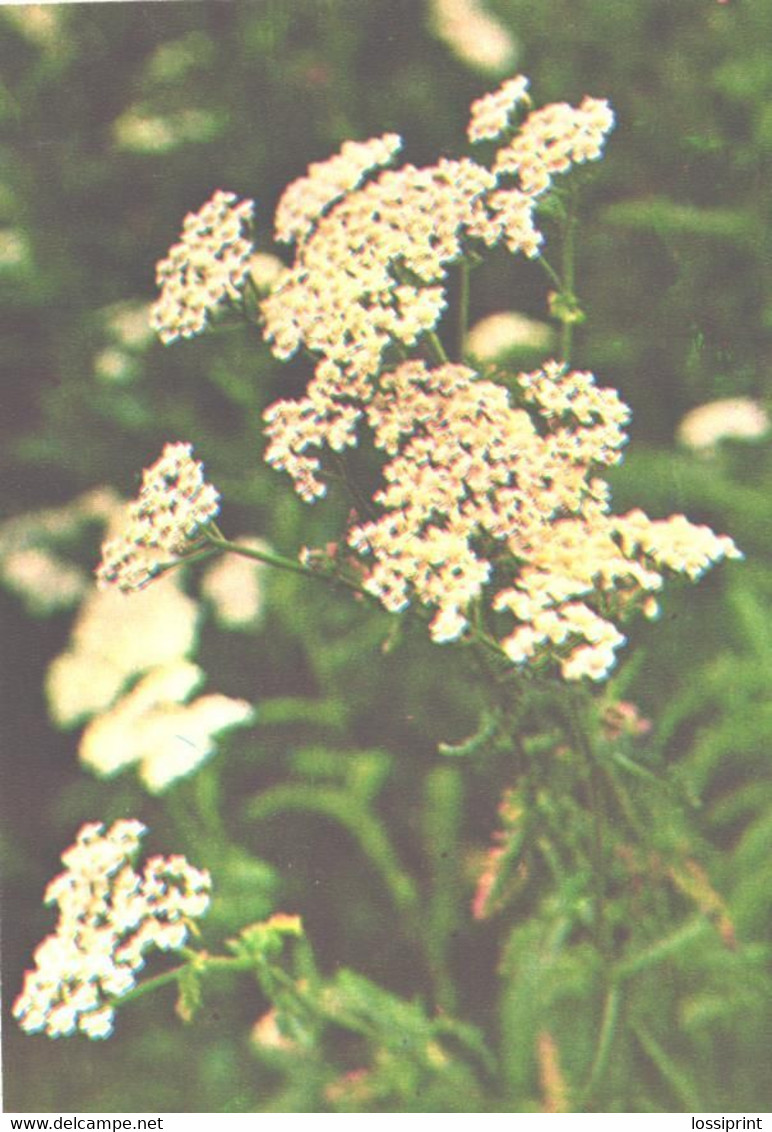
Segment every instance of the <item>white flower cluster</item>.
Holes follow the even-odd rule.
[[[397,134],[387,134],[364,142],[347,141],[343,144],[340,153],[325,161],[312,164],[306,176],[292,183],[285,191],[277,205],[274,221],[276,238],[282,243],[301,242],[306,239],[325,210],[336,201],[359,186],[370,171],[388,165],[401,147],[402,141]]]
[[[528,94],[529,80],[521,74],[505,82],[496,91],[485,95],[473,103],[470,109],[470,120],[467,133],[470,141],[475,142],[498,138],[509,130],[511,117],[520,105],[530,105],[530,98]]]
[[[290,187],[282,199],[277,225],[278,238],[299,240],[295,260],[260,305],[266,338],[277,358],[288,359],[302,346],[321,358],[304,399],[277,401],[266,413],[269,464],[290,474],[301,497],[310,501],[325,494],[318,452],[326,447],[338,452],[356,443],[356,429],[379,372],[435,329],[446,307],[446,285],[450,268],[475,247],[503,244],[513,253],[537,256],[543,237],[534,225],[534,208],[545,184],[534,184],[534,166],[556,173],[590,157],[590,137],[598,148],[601,113],[592,99],[566,115],[565,137],[557,139],[531,115],[524,127],[531,166],[519,165],[520,186],[512,186],[512,166],[498,156],[493,171],[469,159],[441,159],[434,167],[387,170],[362,184],[365,171],[387,160],[399,140],[390,136],[361,144],[361,160],[343,160],[347,149]],[[505,128],[514,107],[528,100],[528,80],[519,75],[473,106],[471,133],[475,138],[492,137]],[[560,109],[548,121],[557,123],[564,111]],[[542,137],[544,154],[537,148]]]
[[[568,171],[572,166],[601,158],[607,134],[614,125],[614,115],[607,101],[587,96],[578,108],[562,103],[552,104],[532,112],[525,121],[515,137],[497,152],[493,170],[498,174],[517,174],[522,191],[530,195],[539,195],[548,190],[554,176]]]
[[[249,272],[249,261],[254,249],[249,234],[255,203],[249,199],[239,202],[235,194],[218,190],[198,212],[186,215],[180,240],[157,266],[157,282],[162,291],[151,313],[152,325],[164,343],[168,344],[179,338],[189,338],[199,334],[205,329],[209,316],[222,309],[228,302],[237,300]]]
[[[211,885],[209,874],[190,865],[183,856],[155,857],[148,860],[140,874],[132,863],[146,829],[138,820],[117,821],[106,832],[103,824],[93,822],[82,827],[74,844],[61,857],[66,870],[50,882],[45,894],[45,903],[58,906],[59,918],[55,933],[46,938],[35,951],[35,969],[27,973],[24,986],[12,1009],[25,1032],[44,1032],[52,1038],[80,1032],[92,1038],[106,1038],[113,1030],[115,1002],[134,988],[147,953],[153,949],[172,952],[185,946],[191,923],[207,912]]]
[[[364,584],[390,611],[401,611],[415,598],[434,612],[430,633],[437,642],[456,640],[468,626],[469,606],[494,578],[504,586],[489,597],[492,611],[509,614],[516,624],[501,637],[501,647],[516,665],[545,659],[557,662],[565,679],[606,677],[625,638],[610,618],[628,616],[636,607],[653,614],[665,569],[696,578],[716,560],[739,555],[731,540],[689,523],[683,516],[653,522],[639,510],[623,517],[608,514],[608,485],[592,473],[619,461],[629,412],[613,390],[597,388],[590,373],[569,373],[555,362],[534,373],[517,375],[522,406],[513,405],[507,390],[463,366],[450,364],[431,370],[417,361],[406,362],[382,378],[382,390],[365,408],[376,444],[392,458],[383,470],[386,486],[373,497],[382,517],[351,528],[349,540],[352,547],[372,562]]]
[[[233,699],[220,694],[211,694],[186,702],[203,681],[204,675],[201,669],[190,662],[179,661],[152,670],[110,710],[97,717],[85,728],[78,753],[84,765],[101,777],[110,777],[130,766],[136,766],[141,783],[152,794],[162,793],[181,777],[186,777],[198,769],[216,750],[215,738],[231,728],[248,725],[254,718],[254,709],[246,701]]]
[[[298,253],[295,265],[261,306],[267,337],[276,356],[288,359],[301,344],[323,357],[302,401],[279,401],[267,411],[268,463],[291,474],[301,495],[308,500],[324,494],[325,487],[318,477],[319,461],[314,452],[327,445],[338,451],[356,443],[356,425],[362,413],[352,402],[365,403],[373,393],[373,380],[391,349],[414,347],[421,337],[435,328],[446,306],[445,283],[450,265],[462,257],[465,239],[476,238],[492,245],[505,234],[535,250],[530,214],[516,216],[491,215],[485,204],[486,195],[497,182],[487,170],[469,160],[442,160],[434,167],[420,170],[412,166],[388,172],[343,199],[321,221]]]
[[[432,613],[431,634],[435,641],[452,641],[468,630],[473,604],[513,664],[556,663],[565,679],[602,679],[625,639],[616,624],[638,609],[651,617],[666,570],[695,577],[715,561],[740,554],[731,540],[689,523],[682,515],[654,523],[639,511],[620,517],[609,513],[609,488],[598,472],[620,460],[629,412],[614,391],[597,387],[590,373],[570,373],[553,361],[534,373],[516,375],[512,392],[463,365],[449,363],[430,369],[424,360],[405,360],[413,349],[442,353],[432,335],[445,307],[449,269],[472,251],[503,244],[513,251],[536,257],[542,238],[534,224],[534,209],[557,175],[599,157],[615,118],[607,102],[587,97],[578,108],[561,103],[535,110],[516,131],[511,122],[519,106],[530,105],[527,79],[518,75],[472,106],[470,140],[499,142],[491,170],[471,160],[441,160],[432,168],[387,170],[364,182],[354,169],[348,186],[330,174],[335,196],[325,190],[324,166],[286,191],[295,220],[281,214],[280,234],[298,237],[295,261],[261,304],[266,337],[276,357],[287,359],[302,345],[320,358],[303,398],[277,402],[266,411],[267,462],[290,473],[300,496],[310,501],[324,494],[320,455],[325,446],[337,453],[357,443],[358,428],[365,423],[386,458],[383,487],[373,496],[374,516],[351,526],[347,541],[363,558],[366,588],[394,612],[417,600]]]
[[[359,426],[366,426],[385,457],[383,483],[367,521],[353,520],[348,544],[363,557],[364,586],[394,612],[417,600],[431,612],[433,640],[452,641],[468,630],[472,605],[513,663],[557,664],[565,679],[604,678],[624,637],[616,624],[637,610],[653,616],[665,571],[697,577],[718,559],[740,555],[732,541],[677,516],[656,523],[637,510],[623,517],[610,514],[609,487],[598,472],[620,460],[629,413],[614,391],[597,387],[591,374],[570,372],[553,361],[534,373],[515,375],[512,391],[461,364],[409,360],[412,351],[439,359],[445,353],[435,331],[447,304],[447,287],[452,266],[498,245],[530,257],[539,256],[542,237],[534,222],[535,208],[556,177],[600,156],[615,118],[606,100],[586,97],[577,108],[561,102],[534,111],[516,128],[515,113],[531,104],[526,77],[518,75],[472,105],[468,133],[471,141],[497,144],[490,168],[470,159],[441,159],[433,167],[388,169],[402,142],[394,135],[351,143],[287,188],[276,211],[276,239],[295,244],[295,261],[286,269],[273,264],[259,306],[265,338],[276,357],[286,361],[303,346],[317,361],[304,397],[277,401],[265,412],[268,463],[289,473],[301,498],[311,501],[325,494],[321,458],[324,448],[338,454],[357,444]],[[217,497],[199,477],[189,510],[179,475],[166,478],[174,506],[159,506],[148,484],[130,514],[131,536],[106,547],[101,579],[128,589],[143,584],[216,513]],[[105,770],[128,756],[112,741],[93,762]],[[143,705],[148,694],[141,684],[135,691]],[[164,744],[152,721],[153,743]]]
[[[213,519],[219,511],[219,493],[204,480],[203,465],[192,458],[192,444],[167,444],[158,461],[144,472],[140,496],[128,506],[122,530],[104,543],[102,561],[97,571],[97,579],[100,586],[117,585],[120,590],[129,591],[141,588],[164,567],[182,556],[200,529]]]

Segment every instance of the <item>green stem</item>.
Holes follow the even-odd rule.
[[[543,255],[539,255],[538,261],[554,286],[560,291],[562,291],[564,286],[559,274],[546,259]]]
[[[260,550],[233,542],[227,539],[214,524],[210,524],[204,531],[205,536],[213,547],[225,552],[234,553],[274,567],[305,575],[319,576],[314,571],[297,560],[290,559],[272,552]]]
[[[603,773],[613,795],[631,830],[645,843],[648,833],[645,821],[640,818],[637,810],[624,785],[620,780],[614,766],[607,763],[603,766]]]
[[[247,971],[253,966],[252,960],[244,957],[210,956],[205,953],[189,952],[191,957],[189,961],[143,981],[122,995],[110,999],[110,1004],[117,1006],[144,996],[178,980],[181,974],[193,963],[202,974],[214,970]]]
[[[704,933],[713,930],[707,918],[699,917],[665,938],[658,941],[643,951],[626,959],[617,965],[614,977],[618,980],[625,979],[668,958],[691,944]]]
[[[367,600],[372,605],[382,608],[380,599],[357,582],[338,572],[326,572],[309,567],[298,561],[270,552],[256,549],[233,542],[226,538],[215,523],[210,523],[203,533],[213,548],[182,560],[189,563],[201,557],[208,557],[217,551],[237,554],[270,566],[285,570],[335,586],[340,586]],[[511,666],[511,662],[497,641],[482,630],[472,626],[468,643],[479,648],[481,646]],[[430,613],[415,603],[411,608],[412,615],[425,622],[430,619]],[[444,361],[448,360],[443,350]]]
[[[372,602],[379,604],[377,597],[366,590],[358,583],[341,574],[316,570],[298,561],[271,552],[259,550],[233,542],[224,537],[211,523],[205,532],[207,539],[213,547],[223,552],[232,553],[284,570],[317,580],[321,580],[335,586],[339,585],[350,590]]]
[[[160,565],[154,569],[153,577],[159,577],[177,568],[209,559],[216,555],[216,551],[212,548],[206,548],[197,550],[180,558]]]
[[[227,844],[229,840],[225,824],[219,811],[217,800],[217,792],[219,785],[219,778],[211,766],[204,766],[192,779],[192,785],[196,811],[201,822],[202,828],[211,843],[223,846]]]
[[[430,349],[434,361],[440,365],[445,364],[450,360],[436,332],[432,330],[428,330],[423,337]]]
[[[364,516],[370,519],[375,518],[376,513],[372,503],[362,492],[356,482],[349,473],[348,463],[342,454],[334,452],[333,457],[337,470],[337,478],[348,495],[350,503],[360,516]]]
[[[606,1069],[615,1035],[618,1018],[621,997],[619,987],[614,983],[609,989],[605,999],[598,1040],[588,1080],[580,1099],[579,1109],[588,1111],[593,1100],[596,1089]]]
[[[169,793],[165,800],[167,813],[183,846],[190,847],[191,839],[200,841],[200,822],[195,809],[191,807],[185,792],[178,789]]]
[[[595,940],[599,950],[606,958],[610,958],[610,943],[605,911],[606,887],[606,866],[603,827],[605,812],[603,801],[603,781],[585,722],[585,714],[577,696],[570,694],[566,697],[569,707],[569,737],[583,759],[588,777],[589,800],[593,825],[593,834],[591,850]]]
[[[564,226],[562,256],[562,292],[573,304],[575,281],[575,239],[577,222],[575,204],[575,194],[571,192]],[[572,348],[574,323],[571,317],[563,317],[561,332],[561,359],[564,363],[569,364]]]
[[[458,319],[457,328],[457,358],[460,362],[464,358],[468,325],[470,294],[470,265],[465,259],[460,262],[459,283]]]
[[[703,1110],[699,1093],[686,1073],[679,1067],[668,1053],[642,1025],[634,1023],[631,1028],[642,1048],[683,1105],[684,1112],[698,1112]]]

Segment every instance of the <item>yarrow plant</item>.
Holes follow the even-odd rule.
[[[448,305],[448,284],[454,271],[466,280],[470,263],[496,245],[541,261],[544,236],[536,225],[539,202],[571,168],[599,159],[615,119],[607,101],[586,97],[578,108],[562,102],[529,112],[517,127],[514,120],[531,106],[528,79],[518,75],[472,105],[468,139],[496,147],[490,162],[443,159],[430,168],[389,169],[402,143],[395,134],[351,144],[289,187],[277,205],[275,228],[277,240],[295,245],[295,257],[258,306],[258,320],[272,352],[283,361],[303,347],[317,363],[304,397],[278,401],[265,412],[268,464],[289,474],[301,498],[311,502],[327,493],[323,460],[355,446],[364,425],[384,457],[382,486],[367,504],[368,517],[351,525],[346,542],[361,560],[362,588],[396,613],[417,602],[429,611],[431,638],[441,643],[476,634],[490,641],[515,665],[557,666],[564,679],[605,679],[625,638],[618,626],[639,609],[653,617],[665,576],[680,573],[695,579],[717,560],[739,554],[731,539],[690,524],[683,516],[652,522],[640,511],[612,516],[608,488],[600,473],[620,460],[630,413],[613,390],[599,388],[592,374],[571,370],[566,360],[505,380],[449,357],[437,330]],[[99,580],[130,589],[150,578],[163,551],[170,559],[191,547],[215,514],[217,493],[201,480],[189,446],[176,445],[146,474],[142,493],[131,514],[133,529],[106,548]],[[156,308],[156,325],[164,341],[175,335],[177,313]],[[563,295],[564,330],[575,317],[572,295]],[[226,235],[213,260],[230,254]],[[232,196],[216,193],[212,209]]]
[[[139,874],[132,865],[146,828],[139,821],[125,820],[116,822],[108,831],[101,823],[89,823],[80,830],[74,845],[61,856],[66,871],[55,878],[46,889],[45,902],[59,907],[59,918],[55,933],[44,940],[35,953],[36,969],[28,974],[22,992],[14,1004],[13,1013],[27,1032],[45,1031],[51,1038],[71,1034],[78,1030],[92,1038],[105,1038],[113,1031],[114,1003],[136,987],[136,973],[144,966],[148,952],[155,949],[165,952],[182,950],[196,920],[207,911],[211,884],[208,872],[196,869],[180,856],[151,858]]]
[[[256,620],[261,600],[254,571],[272,566],[338,587],[397,617],[423,622],[432,642],[468,650],[487,697],[479,732],[461,744],[441,744],[440,753],[456,757],[489,750],[513,759],[512,784],[500,807],[501,826],[476,878],[471,917],[481,920],[503,913],[516,893],[528,889],[531,909],[552,907],[540,888],[564,877],[563,855],[574,854],[579,896],[566,897],[561,939],[584,933],[610,972],[597,1046],[578,1097],[589,1106],[608,1061],[626,967],[614,968],[616,943],[607,905],[614,860],[635,867],[626,838],[640,836],[642,825],[616,766],[647,780],[657,777],[608,746],[648,733],[634,706],[602,697],[633,617],[655,617],[668,578],[696,580],[722,559],[742,557],[733,540],[678,515],[653,520],[640,509],[615,514],[606,472],[621,462],[631,413],[616,391],[570,363],[574,331],[584,316],[573,288],[578,189],[604,151],[615,118],[607,101],[592,97],[533,109],[528,80],[519,74],[472,104],[467,138],[485,157],[442,158],[432,166],[397,165],[402,139],[393,133],[345,144],[287,188],[275,209],[274,234],[289,262],[255,249],[250,239],[254,205],[222,190],[186,221],[181,240],[160,264],[152,323],[165,345],[204,333],[226,316],[257,328],[277,361],[298,358],[309,367],[306,388],[269,405],[264,414],[267,464],[288,476],[301,501],[317,504],[329,494],[345,501],[345,527],[325,549],[303,547],[286,557],[255,537],[228,538],[219,527],[221,497],[188,443],[172,442],[143,474],[139,495],[112,522],[96,575],[100,591],[83,606],[71,646],[49,672],[49,698],[62,726],[89,719],[79,747],[83,763],[103,778],[134,765],[145,788],[156,795],[211,769],[217,735],[261,718],[249,703],[214,694],[191,700],[204,675],[190,659],[197,615],[170,571],[207,559],[204,594],[225,626],[242,627]],[[432,1018],[348,972],[326,981],[314,967],[298,917],[279,915],[245,929],[223,957],[185,951],[191,922],[207,906],[209,878],[175,857],[135,874],[130,863],[143,829],[132,822],[85,827],[47,896],[61,908],[60,929],[42,948],[15,1011],[26,1030],[105,1036],[117,1002],[166,980],[179,982],[183,1018],[194,1014],[197,981],[210,969],[252,970],[271,1005],[255,1031],[255,1042],[285,1058],[311,1047],[329,1022],[370,1038],[389,1027],[411,1032],[418,1074],[438,1074],[454,1061],[447,1034],[488,1065],[477,1031],[454,1022],[443,945],[427,943],[421,959],[431,973],[438,1010]],[[308,809],[340,822],[357,838],[360,823],[372,831],[360,841],[405,918],[411,939],[422,936],[421,902],[415,884],[399,868],[371,803],[383,771],[376,755],[358,778],[346,768],[341,786],[305,790],[272,786],[249,804],[253,821],[285,809]],[[548,313],[559,326],[559,348],[525,373],[508,366],[508,354],[524,331],[531,351],[555,342],[545,324],[496,314],[504,346],[487,347],[483,330],[467,333],[472,270],[502,249],[542,267],[549,284]],[[171,630],[122,660],[97,642],[101,603],[134,600],[168,588]],[[396,1055],[386,1041],[368,1069],[327,1083],[325,1097],[334,1105],[392,1095]],[[721,904],[696,866],[679,863],[666,876],[712,915]],[[536,1056],[555,1096],[568,1103],[554,1038],[545,1028],[538,1036]],[[139,984],[136,976],[150,947],[182,952],[181,968]],[[107,662],[100,682],[83,677],[99,656]],[[439,798],[447,780],[441,771],[430,787]],[[552,238],[559,244],[559,267],[547,256]]]

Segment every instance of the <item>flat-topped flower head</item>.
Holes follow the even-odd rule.
[[[115,585],[126,591],[135,590],[146,584],[166,566],[181,558],[199,533],[219,512],[219,492],[205,481],[203,465],[193,459],[191,443],[167,444],[158,461],[144,472],[140,494],[126,509],[123,528],[104,543],[101,563],[96,573],[99,586]]]
[[[275,217],[275,235],[279,242],[287,243],[304,240],[312,230],[316,222],[330,205],[361,185],[368,173],[389,164],[401,147],[402,141],[397,134],[386,134],[363,142],[345,141],[339,153],[324,161],[310,165],[306,176],[295,181],[286,189],[277,206]]]
[[[578,108],[565,103],[550,104],[532,112],[521,126],[516,136],[497,152],[493,171],[498,174],[514,174],[518,176],[520,188],[527,194],[540,195],[549,189],[553,177],[567,172],[572,166],[599,159],[602,155],[605,140],[614,124],[614,115],[608,102],[586,96]]]
[[[511,128],[511,120],[518,107],[530,105],[531,100],[528,94],[529,80],[521,74],[502,84],[495,92],[490,93],[475,101],[471,107],[471,115],[467,133],[470,141],[475,142],[499,138]]]
[[[597,156],[612,117],[606,103],[587,98],[577,110],[563,104],[545,108],[542,117],[530,116],[511,144],[521,140],[517,153],[499,149],[493,170],[471,159],[440,159],[433,167],[386,169],[367,179],[367,174],[392,158],[398,139],[392,135],[362,143],[348,143],[331,161],[312,166],[309,176],[289,187],[277,210],[276,229],[280,239],[297,242],[295,258],[260,304],[264,335],[277,359],[287,360],[303,347],[319,360],[305,398],[278,401],[266,411],[269,464],[290,474],[300,495],[309,502],[325,494],[321,455],[326,447],[338,453],[355,444],[363,407],[374,396],[380,372],[420,347],[436,331],[448,304],[448,283],[454,267],[500,244],[531,259],[539,256],[544,238],[533,220],[538,196],[548,186],[552,175]],[[510,120],[518,106],[530,104],[527,79],[519,75],[473,105],[470,134],[476,141],[510,134]]]
[[[517,127],[515,113],[530,104],[527,78],[518,75],[472,105],[469,138],[497,142],[492,168],[471,160],[440,159],[434,167],[387,169],[367,180],[354,163],[347,183],[340,155],[291,188],[281,206],[278,229],[297,243],[295,259],[260,305],[266,339],[276,357],[287,360],[304,346],[318,361],[304,396],[277,401],[266,410],[267,462],[290,475],[300,496],[310,502],[324,495],[324,450],[343,456],[365,430],[383,455],[382,484],[348,532],[349,547],[361,557],[365,588],[395,613],[417,602],[431,613],[430,633],[436,642],[454,641],[470,630],[471,608],[513,663],[557,667],[565,680],[606,677],[625,638],[618,626],[636,612],[651,616],[667,573],[695,578],[716,561],[739,554],[732,541],[678,517],[655,523],[639,512],[614,517],[602,470],[620,461],[630,412],[613,390],[598,387],[593,376],[548,361],[538,371],[489,380],[463,364],[427,364],[445,353],[437,331],[447,304],[450,273],[457,264],[476,262],[486,249],[502,246],[531,258],[539,256],[543,238],[534,221],[535,209],[554,178],[600,156],[615,117],[607,101],[586,96],[578,107],[558,102],[534,111]]]
[[[481,198],[497,184],[490,172],[466,158],[460,161],[442,160],[435,166],[419,170],[411,165],[381,173],[378,178],[347,194],[322,215],[296,253],[295,263],[261,304],[265,335],[276,357],[287,359],[302,346],[336,364],[350,378],[371,376],[380,367],[385,350],[394,343],[412,347],[421,334],[434,328],[445,307],[444,284],[450,264],[462,257],[465,237],[486,238],[492,230]]]
[[[136,986],[136,976],[150,950],[175,951],[185,946],[192,922],[207,911],[212,886],[208,872],[192,867],[183,856],[153,857],[140,873],[132,866],[146,828],[135,819],[115,822],[107,831],[101,822],[83,825],[74,844],[61,857],[66,870],[49,883],[44,902],[58,907],[59,917],[55,932],[46,938],[35,951],[35,968],[26,974],[23,990],[14,1003],[13,1013],[26,1033],[44,1032],[50,1037],[66,1036],[79,1031],[92,1038],[108,1037],[113,1029],[115,1001]]]
[[[241,289],[249,274],[253,246],[249,235],[254,211],[254,202],[250,200],[239,201],[235,193],[218,190],[198,212],[186,215],[180,240],[157,266],[157,283],[162,291],[151,312],[151,324],[166,345],[180,338],[190,338],[203,332],[211,316],[239,298]]]
[[[517,375],[517,395],[461,365],[449,364],[430,370],[422,361],[406,362],[382,378],[382,389],[364,409],[377,446],[390,457],[383,470],[384,486],[372,499],[379,516],[351,527],[348,540],[367,568],[364,584],[392,612],[401,612],[415,600],[434,613],[429,632],[436,642],[456,641],[468,628],[472,602],[489,611],[503,652],[517,665],[557,666],[565,680],[606,678],[625,639],[617,624],[638,611],[650,616],[667,572],[695,578],[720,559],[740,555],[732,541],[678,517],[654,522],[639,511],[622,517],[609,514],[609,489],[597,472],[620,461],[629,411],[614,390],[598,388],[591,373],[571,372],[554,361],[534,373]]]

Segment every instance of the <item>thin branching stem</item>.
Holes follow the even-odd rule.
[[[188,968],[192,967],[203,974],[215,970],[223,970],[236,972],[249,970],[254,964],[252,960],[241,956],[211,956],[204,952],[190,952],[188,961],[139,983],[125,993],[109,1000],[111,1006],[121,1006],[125,1003],[135,1000],[177,981]]]
[[[462,361],[465,354],[469,315],[470,295],[470,265],[466,260],[462,260],[459,265],[459,289],[457,323],[457,341],[456,346],[457,360]]]
[[[567,210],[563,226],[562,269],[562,291],[567,309],[563,313],[561,333],[561,359],[565,364],[569,364],[572,350],[574,325],[573,308],[575,304],[574,290],[575,286],[576,251],[576,239],[577,221],[575,192],[570,192]]]
[[[579,1108],[586,1111],[592,1106],[597,1088],[605,1073],[616,1033],[620,1009],[621,997],[619,986],[613,982],[606,994],[596,1048],[586,1085],[579,1099]]]
[[[336,571],[316,569],[301,562],[267,551],[259,550],[230,541],[211,523],[206,532],[206,537],[213,547],[223,552],[231,553],[246,557],[258,562],[330,584],[335,586],[339,585],[374,603],[378,603],[378,599],[357,582]]]
[[[538,255],[537,262],[541,265],[547,276],[559,292],[563,290],[563,282],[559,274],[546,258],[542,255]]]
[[[437,333],[433,330],[429,330],[424,334],[423,338],[432,356],[432,359],[439,365],[447,364],[450,359]]]
[[[570,694],[566,697],[569,707],[568,713],[569,737],[585,765],[593,831],[591,849],[595,943],[604,958],[610,959],[610,943],[605,910],[607,881],[606,874],[606,855],[604,841],[604,829],[606,818],[604,799],[603,781],[586,722],[585,704],[579,699],[581,694]]]

